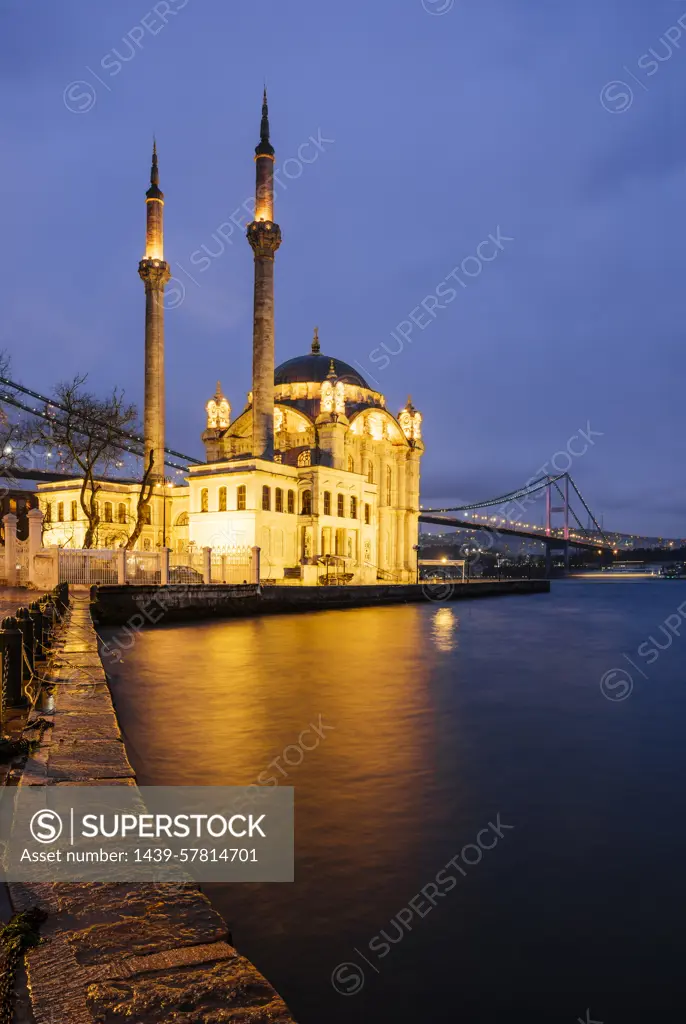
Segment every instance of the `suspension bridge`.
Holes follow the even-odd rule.
[[[566,472],[555,476],[543,476],[515,491],[479,502],[438,509],[423,509],[419,518],[424,523],[485,534],[491,544],[500,537],[517,537],[539,541],[545,543],[547,564],[551,567],[553,555],[561,553],[568,569],[572,548],[591,550],[606,556],[615,550],[570,474]],[[546,513],[545,526],[523,521],[535,497],[545,495]],[[586,514],[588,526],[584,526],[574,507],[573,498],[578,501]],[[561,525],[554,524],[554,516],[562,516]],[[499,509],[496,513],[483,512],[487,509]]]

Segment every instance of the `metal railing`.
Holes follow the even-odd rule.
[[[89,585],[96,584],[109,585],[118,583],[118,575],[117,552],[112,550],[92,549],[79,550],[63,548],[58,550],[58,573],[60,582]]]
[[[211,583],[239,584],[249,583],[252,579],[252,551],[248,547],[222,550],[213,549],[211,559]]]

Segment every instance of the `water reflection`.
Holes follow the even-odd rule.
[[[437,609],[433,617],[432,626],[432,638],[437,650],[444,652],[449,652],[458,648],[458,636],[459,620],[450,606]]]

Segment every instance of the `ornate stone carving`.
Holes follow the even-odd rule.
[[[247,237],[256,258],[273,259],[275,254],[282,242],[281,230],[278,224],[268,221],[254,221],[248,226]]]
[[[138,271],[139,275],[144,282],[146,289],[163,289],[171,277],[171,273],[168,263],[162,260],[152,259],[145,259],[140,261]]]

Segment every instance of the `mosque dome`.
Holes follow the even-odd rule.
[[[317,331],[315,336],[310,353],[290,359],[278,366],[275,371],[275,385],[298,383],[322,383],[330,374],[332,367],[336,379],[362,388],[369,389],[369,385],[358,371],[342,360],[330,357],[321,353]]]

